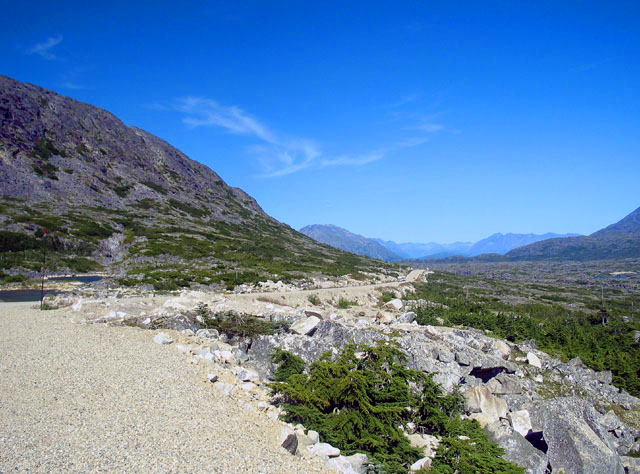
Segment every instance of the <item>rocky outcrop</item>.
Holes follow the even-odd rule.
[[[421,327],[406,323],[392,325],[394,331],[403,332],[394,338],[407,354],[409,367],[426,372],[447,391],[460,390],[464,394],[467,416],[478,421],[498,444],[506,450],[505,458],[526,467],[529,474],[541,474],[563,470],[568,473],[624,473],[623,457],[638,442],[639,432],[628,427],[611,412],[599,413],[596,408],[612,402],[627,406],[639,404],[639,400],[611,385],[610,373],[597,373],[587,368],[577,359],[566,364],[540,351],[530,342],[515,345],[489,337],[480,331],[427,326]],[[286,334],[255,337],[248,354],[250,361],[263,378],[271,377],[274,369],[269,357],[275,347],[286,349],[301,357],[309,364],[328,351],[338,353],[336,349],[350,342],[372,344],[377,340],[390,338],[384,326],[358,326],[349,322],[321,321],[310,335]],[[549,397],[550,386],[575,395],[570,397]]]

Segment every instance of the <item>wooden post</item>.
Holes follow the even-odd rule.
[[[48,231],[45,227],[43,237],[43,257],[41,273],[41,304],[40,309],[43,310],[44,287],[44,279],[46,263],[46,239],[48,232]]]

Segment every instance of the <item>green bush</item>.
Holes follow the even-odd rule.
[[[320,298],[319,300],[318,296],[312,294],[307,297],[308,301],[313,305],[320,305],[321,303]]]
[[[359,302],[355,301],[351,301],[340,296],[337,306],[342,309],[346,309],[350,307],[351,306],[357,306]]]
[[[236,337],[254,337],[260,335],[274,334],[286,331],[288,324],[285,322],[276,323],[257,318],[255,316],[227,311],[213,314],[203,317],[205,329],[215,329],[231,338]]]
[[[504,451],[491,443],[476,422],[461,423],[456,416],[461,412],[460,395],[445,395],[431,378],[423,373],[406,367],[406,358],[396,343],[379,341],[375,346],[348,344],[334,361],[329,352],[310,366],[308,373],[303,373],[299,358],[285,355],[285,351],[275,350],[272,361],[281,363],[276,375],[281,381],[270,384],[270,389],[276,397],[276,402],[285,409],[284,421],[304,424],[306,428],[316,430],[323,440],[341,449],[343,454],[364,453],[387,473],[407,472],[409,466],[422,456],[421,450],[412,447],[400,427],[413,422],[419,431],[443,436],[443,454],[433,462],[438,473],[469,473],[522,474],[525,470],[500,458]],[[469,443],[459,439],[459,433],[470,437]]]

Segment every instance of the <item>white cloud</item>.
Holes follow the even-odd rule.
[[[418,131],[419,130],[423,131],[427,133],[434,133],[439,131],[443,131],[445,129],[444,125],[443,125],[439,123],[424,123],[419,125],[415,127]]]
[[[58,58],[53,54],[52,49],[63,41],[63,37],[60,35],[53,37],[49,37],[45,42],[38,43],[26,51],[29,54],[36,54],[47,60],[54,60]]]
[[[177,101],[173,108],[186,115],[182,119],[183,123],[191,127],[216,127],[221,128],[232,134],[243,135],[253,138],[260,142],[247,147],[248,152],[256,157],[263,170],[262,177],[278,177],[288,175],[311,167],[320,168],[339,166],[360,166],[384,159],[387,154],[406,148],[417,146],[428,141],[429,137],[411,137],[399,142],[392,146],[361,154],[343,154],[335,156],[326,156],[315,140],[303,138],[293,138],[278,133],[239,107],[222,105],[214,100],[198,97],[186,97]],[[444,128],[438,124],[424,124],[417,128],[425,132],[431,133]],[[163,106],[153,103],[153,108],[161,110]]]

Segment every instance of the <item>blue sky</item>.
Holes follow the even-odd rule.
[[[215,170],[229,183],[252,194],[269,214],[295,228],[314,223],[332,223],[367,236],[412,242],[477,240],[496,232],[591,232],[616,221],[640,205],[640,3],[636,2],[203,2],[58,2],[6,3],[0,23],[0,73],[106,108],[127,123],[148,130]]]

